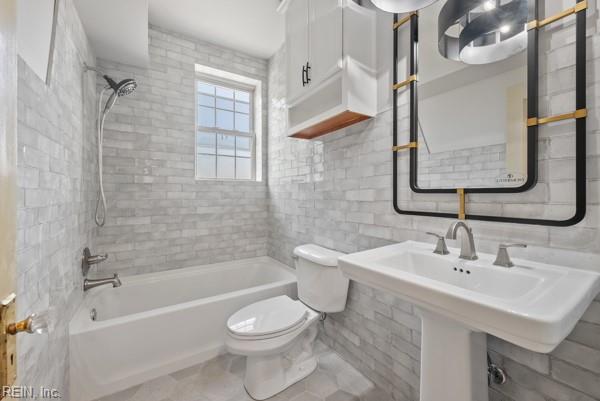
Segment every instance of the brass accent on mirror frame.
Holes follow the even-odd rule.
[[[579,109],[574,112],[557,115],[548,117],[540,118],[535,117],[527,119],[527,126],[529,127],[541,125],[561,121],[571,119],[578,119],[587,117],[587,109]]]
[[[464,188],[457,188],[457,191],[459,204],[458,219],[461,220],[465,220],[466,218],[466,209],[465,205],[466,199],[465,192]]]
[[[415,81],[417,81],[417,76],[415,75],[411,75],[409,78],[404,81],[394,84],[392,88],[394,89],[392,90],[396,90],[406,86]]]
[[[396,22],[396,23],[393,24],[393,29],[396,30],[407,22],[413,17],[411,16],[418,16],[418,13],[416,12],[412,12]]]
[[[527,25],[527,30],[536,29],[542,28],[544,26],[552,23],[571,15],[587,9],[588,8],[588,4],[587,0],[584,0],[579,2],[574,6],[559,13],[539,21],[537,20],[530,21]]]
[[[393,146],[392,149],[393,152],[398,152],[411,149],[415,149],[418,148],[418,143],[416,142],[410,142],[410,143],[403,145]]]

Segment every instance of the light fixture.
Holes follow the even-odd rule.
[[[378,8],[387,12],[396,13],[405,13],[414,11],[420,9],[424,8],[436,2],[438,0],[370,0]]]
[[[483,7],[485,11],[490,11],[496,8],[496,4],[494,0],[488,0],[483,3]]]
[[[463,62],[467,64],[485,64],[503,60],[523,51],[527,48],[527,37],[525,27],[528,15],[528,5],[527,0],[513,0],[500,5],[493,0],[484,1],[478,0],[447,0],[440,10],[438,21],[438,48],[441,55],[449,59]],[[486,3],[493,3],[494,7],[486,11],[490,6]],[[457,34],[455,28],[459,28]]]

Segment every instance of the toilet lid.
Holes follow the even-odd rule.
[[[227,326],[229,331],[237,336],[246,337],[258,337],[283,332],[295,327],[307,319],[308,313],[308,308],[299,301],[295,301],[284,295],[257,302],[247,306],[241,309],[230,317],[227,322]]]

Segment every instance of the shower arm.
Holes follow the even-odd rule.
[[[87,63],[83,63],[83,68],[84,72],[93,71],[100,75],[104,75],[103,74],[98,68],[88,65]]]

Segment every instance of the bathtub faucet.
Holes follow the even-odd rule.
[[[82,263],[88,266],[94,265],[100,263],[104,261],[108,258],[108,254],[100,255],[91,255],[91,253],[90,249],[86,247],[83,252],[84,255]]]
[[[90,267],[94,265],[98,264],[108,259],[108,254],[100,255],[92,255],[89,248],[85,247],[83,251],[83,256],[81,264],[82,272],[84,277],[87,277]]]
[[[85,278],[83,284],[83,288],[84,292],[96,287],[104,285],[111,284],[113,288],[119,287],[121,286],[121,282],[117,274],[115,273],[112,278],[94,279],[89,279]]]

